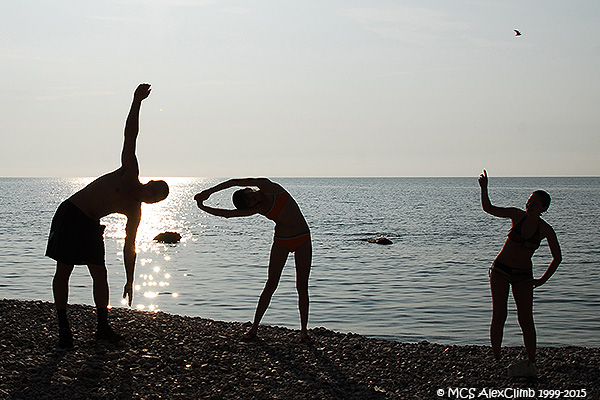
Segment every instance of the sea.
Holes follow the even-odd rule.
[[[272,178],[293,194],[312,229],[313,259],[309,288],[311,301],[309,328],[324,327],[331,330],[405,342],[426,341],[450,345],[488,345],[491,310],[488,270],[510,230],[510,220],[493,217],[482,211],[477,177],[462,178]],[[172,190],[166,201],[143,206],[137,241],[137,258],[132,309],[201,317],[216,320],[250,322],[265,281],[274,223],[261,216],[226,219],[203,213],[192,200],[195,194],[221,181],[217,178],[165,178]],[[564,260],[552,278],[534,293],[534,310],[539,346],[600,346],[600,177],[547,177],[513,178],[490,178],[490,198],[495,205],[523,207],[532,191],[542,188],[552,194],[552,204],[543,218],[556,229]],[[51,221],[58,204],[90,182],[93,178],[0,178],[0,298],[53,301],[51,284],[56,262],[44,256]],[[103,219],[111,307],[129,307],[121,300],[125,281],[123,254],[126,217],[114,213]],[[279,287],[262,323],[299,329],[293,255],[289,256]],[[76,266],[70,281],[70,303],[93,305],[91,278],[85,266]],[[523,345],[513,300],[509,297],[509,312],[503,343],[509,346]],[[552,260],[546,241],[534,255],[534,275],[540,278]],[[231,208],[231,189],[213,195],[208,202],[216,207]],[[152,239],[164,231],[180,232],[182,240],[175,244],[161,244]],[[384,237],[393,243],[384,246],[367,241]]]

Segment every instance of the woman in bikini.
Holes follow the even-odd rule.
[[[509,291],[511,286],[517,310],[519,324],[522,330],[524,343],[529,362],[529,368],[535,370],[536,334],[533,317],[533,290],[547,282],[557,269],[562,259],[560,246],[555,232],[552,227],[541,218],[541,214],[547,210],[550,204],[550,197],[545,191],[535,191],[529,198],[526,204],[526,211],[514,207],[505,208],[492,205],[488,193],[488,178],[485,169],[479,178],[479,184],[481,188],[481,199],[483,210],[491,215],[512,220],[512,225],[505,243],[490,269],[490,282],[493,306],[493,313],[490,331],[490,338],[495,360],[500,359],[501,347],[504,326],[507,315],[507,303]],[[533,272],[532,257],[543,239],[547,240],[553,258],[545,273],[538,279],[534,279]]]
[[[287,260],[289,253],[295,253],[296,277],[296,284],[301,325],[300,339],[306,342],[310,341],[307,329],[309,302],[308,285],[312,256],[312,247],[309,227],[297,203],[283,187],[265,178],[248,178],[244,179],[232,179],[221,183],[194,196],[199,208],[211,214],[227,218],[250,216],[256,214],[260,214],[275,222],[273,243],[271,249],[268,270],[268,278],[259,300],[252,326],[244,335],[247,340],[256,337],[260,322],[278,285],[282,271]],[[246,187],[233,193],[233,203],[237,209],[222,209],[210,207],[203,204],[212,194],[235,186]],[[252,189],[247,186],[259,188],[258,190]]]

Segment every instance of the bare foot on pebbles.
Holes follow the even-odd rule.
[[[300,335],[300,341],[305,344],[313,344],[314,342],[312,338],[312,337],[309,336],[307,332],[302,332]]]
[[[123,336],[113,331],[111,327],[107,326],[108,327],[97,329],[95,336],[98,341],[105,341],[109,343],[121,346],[125,346],[125,341]]]
[[[59,335],[58,348],[61,349],[72,349],[74,346],[73,338],[71,330],[68,328],[64,328],[66,329],[60,329],[59,331]]]
[[[257,333],[255,330],[251,329],[250,329],[242,335],[242,340],[247,341],[252,341],[257,340]]]

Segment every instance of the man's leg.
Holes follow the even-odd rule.
[[[88,268],[93,280],[93,294],[96,307],[98,320],[97,327],[96,338],[100,340],[106,340],[113,343],[117,343],[123,339],[123,337],[112,330],[108,323],[108,317],[109,287],[107,277],[107,271],[105,265],[100,265],[88,264]]]
[[[58,262],[53,280],[53,293],[58,320],[59,328],[59,341],[58,346],[61,348],[73,348],[73,341],[72,334],[68,320],[67,314],[67,310],[69,286],[69,278],[75,265],[70,265]]]

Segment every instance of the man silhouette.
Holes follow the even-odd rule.
[[[109,294],[103,236],[104,226],[100,225],[100,218],[113,213],[124,214],[127,218],[124,248],[124,264],[126,276],[123,298],[128,298],[128,305],[132,303],[134,274],[136,255],[135,240],[141,217],[141,203],[155,203],[166,198],[170,189],[165,181],[153,181],[143,184],[139,181],[139,168],[136,153],[136,144],[139,128],[139,115],[142,101],[148,97],[151,90],[149,84],[140,84],[134,92],[133,101],[125,125],[121,164],[119,168],[98,178],[63,202],[58,208],[52,222],[46,254],[58,262],[53,281],[53,292],[59,325],[59,348],[73,348],[73,338],[67,316],[67,310],[69,278],[75,265],[87,265],[93,281],[93,293],[98,319],[96,338],[114,343],[120,342],[124,338],[112,330],[107,321]]]

